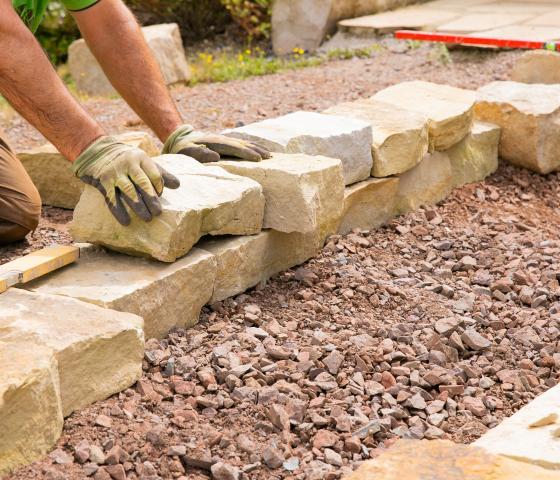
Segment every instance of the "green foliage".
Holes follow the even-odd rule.
[[[445,44],[441,43],[436,43],[432,48],[430,52],[430,59],[433,63],[438,62],[444,65],[449,65],[453,63],[452,57],[451,56],[449,50]]]
[[[38,39],[53,64],[59,64],[66,61],[68,47],[73,41],[79,37],[79,32],[73,20],[59,1],[52,1],[49,4],[44,18],[36,33]]]
[[[328,51],[327,57],[332,60],[342,60],[354,58],[370,58],[376,53],[383,50],[383,46],[379,44],[374,44],[368,47],[357,48],[335,49]]]
[[[220,0],[231,15],[232,19],[240,28],[250,42],[256,39],[268,38],[270,34],[271,22],[270,24],[272,4],[272,0]]]

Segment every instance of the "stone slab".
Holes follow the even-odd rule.
[[[525,23],[528,25],[555,27],[557,28],[560,27],[560,9],[557,9],[550,11],[536,17]]]
[[[103,196],[93,187],[87,186],[75,210],[71,230],[74,240],[98,244],[117,251],[137,256],[152,257],[163,262],[172,262],[189,252],[193,245],[204,235],[245,235],[256,234],[261,230],[264,212],[264,198],[261,185],[251,179],[230,174],[220,167],[204,165],[184,155],[163,155],[155,159],[161,166],[181,180],[181,186],[178,190],[165,189],[161,198],[163,213],[147,224],[132,213],[130,226],[120,226],[105,206]]]
[[[338,229],[338,234],[346,234],[356,228],[363,230],[372,230],[388,222],[395,214],[395,203],[398,190],[399,178],[384,178],[382,179],[370,179],[353,185],[345,189],[344,206],[341,222]]]
[[[74,209],[84,189],[85,184],[75,176],[71,169],[71,164],[51,143],[45,145],[17,153],[18,157],[38,190],[43,204],[68,209]],[[127,132],[116,136],[120,141],[144,150],[151,156],[159,155],[159,151],[150,135],[143,132]]]
[[[216,262],[213,255],[196,248],[172,264],[168,264],[105,251],[99,247],[83,254],[76,264],[26,285],[26,289],[39,293],[59,295],[70,297],[106,308],[136,314],[144,319],[144,330],[146,338],[162,338],[174,327],[188,328],[197,323],[201,308],[211,299],[216,273]]]
[[[348,185],[369,177],[373,161],[371,153],[372,133],[370,125],[364,121],[312,112],[299,111],[284,116],[251,124],[224,132],[226,135],[259,143],[274,152],[291,153],[303,153],[311,155],[319,155],[342,160],[345,183]]]
[[[544,174],[560,169],[560,85],[553,85],[527,84],[505,81],[507,82],[494,82],[482,87],[478,91],[476,110],[476,117],[480,120],[496,124],[501,127],[502,131],[499,149],[500,157],[516,165]]]
[[[448,196],[452,189],[453,178],[451,164],[449,157],[446,153],[440,152],[436,152],[426,155],[422,162],[413,169],[399,176],[399,186],[395,202],[396,214],[402,214],[416,210],[423,205],[434,204],[442,200]]]
[[[287,233],[297,232],[310,233],[324,229],[328,233],[333,233],[340,218],[344,192],[344,181],[342,167],[340,160],[321,156],[275,153],[272,158],[260,162],[222,161],[217,164],[231,173],[251,178],[262,185],[265,198],[264,227]]]
[[[327,109],[323,113],[353,118],[364,121],[370,124],[372,128],[373,138],[372,150],[373,156],[373,165],[371,175],[375,177],[384,177],[402,173],[412,168],[420,162],[428,150],[428,127],[427,118],[422,114],[382,102],[369,99],[363,99],[355,101],[339,104]]]
[[[187,82],[191,77],[191,71],[187,62],[178,24],[173,23],[142,27],[142,33],[163,75],[166,85],[178,83]],[[73,41],[68,50],[68,65],[70,73],[76,84],[78,90],[90,95],[115,95],[116,92],[83,39]]]
[[[455,444],[449,441],[437,440],[432,441],[400,440],[388,450],[375,459],[364,462],[358,470],[345,479],[350,480],[452,480],[555,480],[559,479],[559,474],[539,467],[522,463],[500,456],[492,454],[480,448],[465,445]]]
[[[465,33],[478,32],[486,30],[509,26],[529,20],[532,16],[531,14],[525,14],[521,13],[517,14],[511,13],[506,10],[496,13],[475,13],[463,15],[459,18],[443,24],[437,27],[437,31],[453,33]]]
[[[471,133],[460,142],[446,152],[449,157],[451,164],[454,188],[465,184],[479,182],[497,170],[499,162],[498,157],[498,150],[501,132],[501,128],[496,125],[483,122],[475,121]]]
[[[57,363],[50,348],[36,345],[29,346],[25,341],[17,340],[6,342],[0,339],[0,363],[2,370],[0,377],[0,447],[0,477],[21,465],[28,464],[46,454],[56,442],[62,432],[63,420],[60,397]]]
[[[511,75],[511,80],[517,82],[533,84],[560,84],[560,53],[542,50],[533,50],[525,53],[517,59],[513,67]]]
[[[504,455],[520,461],[535,464],[549,469],[560,470],[560,438],[557,433],[560,428],[560,421],[540,427],[530,428],[530,425],[550,414],[556,414],[560,420],[560,386],[555,386],[533,400],[528,404],[510,417],[505,419],[496,427],[490,430],[474,443],[475,445],[484,448],[492,453]],[[560,473],[556,474],[560,477]]]
[[[29,350],[34,350],[34,345],[51,348],[58,363],[62,412],[65,416],[96,401],[101,400],[130,386],[140,378],[142,371],[141,364],[143,356],[144,340],[141,318],[135,315],[105,309],[69,298],[35,293],[13,288],[0,295],[0,342],[27,341]]]
[[[500,0],[477,5],[474,6],[470,9],[475,12],[510,13],[526,13],[534,15],[554,10],[555,6],[554,2],[548,1],[525,0],[521,1],[516,0],[510,1],[502,1]]]
[[[475,92],[444,85],[421,81],[410,81],[401,83],[382,90],[371,98],[381,101],[425,115],[428,119],[430,150],[444,151],[460,141],[469,133],[472,125],[474,105],[476,96]]]
[[[547,26],[539,26],[525,25],[514,25],[482,31],[472,35],[509,40],[516,40],[537,41],[541,42],[557,40],[560,39],[560,31],[558,28]]]

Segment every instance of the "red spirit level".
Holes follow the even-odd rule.
[[[401,30],[394,33],[395,38],[400,39],[435,42],[476,46],[490,46],[502,48],[523,49],[541,49],[553,51],[560,51],[560,42],[550,42],[523,40],[501,39],[495,38],[439,33],[427,32],[408,30]]]

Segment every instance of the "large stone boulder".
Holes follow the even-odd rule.
[[[323,113],[353,118],[367,122],[371,125],[373,134],[373,141],[372,148],[373,158],[372,177],[385,177],[402,173],[412,168],[420,162],[428,150],[428,129],[427,118],[422,114],[386,103],[369,99],[362,99],[357,101],[340,104],[327,109]]]
[[[371,126],[366,122],[349,118],[310,112],[299,111],[276,118],[266,120],[226,131],[226,135],[259,143],[273,152],[294,153],[303,153],[311,155],[320,155],[342,160],[345,183],[347,185],[366,179],[370,176],[373,161],[371,152],[372,138]]]
[[[521,166],[542,174],[546,174],[560,169],[560,85],[527,84],[507,81],[498,81],[489,84],[479,89],[476,107],[476,117],[480,120],[496,124],[501,127],[502,131],[499,149],[500,157],[516,165]]]
[[[261,185],[248,178],[234,175],[217,166],[206,166],[184,155],[164,155],[155,158],[161,166],[181,180],[181,186],[178,190],[165,189],[161,198],[163,213],[147,224],[131,212],[131,224],[125,227],[117,222],[107,208],[103,197],[95,188],[87,186],[76,208],[70,231],[76,240],[105,246],[111,249],[133,255],[152,257],[163,262],[172,262],[186,254],[203,235],[251,235],[261,231],[264,213],[264,198]]]
[[[52,144],[48,143],[39,147],[17,153],[17,156],[21,162],[40,193],[42,204],[67,209],[74,209],[86,185],[76,177],[72,171],[70,163]],[[147,132],[127,132],[116,136],[119,141],[146,151],[151,156],[159,155],[159,151],[153,139]]]
[[[511,75],[511,80],[517,82],[533,84],[560,84],[560,53],[543,50],[533,50],[525,53],[517,59],[513,67]]]
[[[473,114],[476,95],[473,91],[422,81],[411,81],[397,84],[380,91],[371,98],[385,102],[426,116],[428,120],[430,151],[445,151],[463,139],[471,130],[473,119]]]
[[[142,32],[159,66],[167,85],[189,81],[191,72],[187,62],[178,24],[174,23],[155,25],[142,28]],[[68,65],[70,73],[79,90],[89,95],[114,95],[116,91],[108,80],[100,66],[83,39],[78,39],[71,44],[68,51]]]

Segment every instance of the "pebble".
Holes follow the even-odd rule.
[[[284,460],[284,456],[281,451],[277,448],[273,446],[267,446],[262,453],[262,458],[264,462],[269,468],[274,469],[278,468],[283,465]]]
[[[240,471],[235,467],[226,463],[222,462],[218,462],[211,466],[210,470],[212,474],[212,478],[215,480],[240,480]]]

